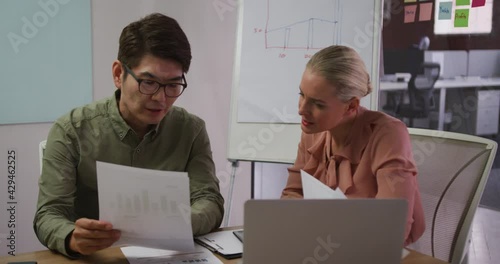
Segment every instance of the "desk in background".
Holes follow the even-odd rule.
[[[499,90],[488,90],[484,91],[478,90],[477,95],[478,100],[476,112],[474,114],[476,117],[475,121],[476,125],[475,134],[496,134],[498,131],[498,120],[500,109],[500,78],[460,78],[454,79],[438,80],[435,85],[435,89],[440,91],[438,117],[438,130],[443,130],[444,126],[446,97],[446,93],[447,89],[468,88],[481,88],[494,87]],[[380,82],[380,92],[385,92],[407,90],[408,85],[407,82]]]

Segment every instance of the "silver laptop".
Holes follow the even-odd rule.
[[[244,214],[243,264],[275,264],[284,263],[289,264],[298,263],[303,264],[336,263],[381,263],[388,264],[401,262],[401,252],[404,241],[404,233],[406,220],[407,204],[406,200],[400,199],[385,199],[307,200],[299,199],[295,200],[250,200],[245,203]]]

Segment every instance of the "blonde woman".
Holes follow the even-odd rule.
[[[405,198],[408,202],[408,210],[405,237],[405,245],[415,242],[421,236],[425,229],[424,215],[417,183],[417,171],[413,157],[409,135],[405,124],[398,120],[381,112],[368,110],[360,105],[360,99],[370,93],[372,88],[365,66],[359,55],[351,48],[344,46],[330,46],[316,53],[307,64],[300,85],[299,114],[302,118],[301,124],[302,134],[295,163],[289,170],[288,182],[282,193],[282,198],[303,198],[300,174],[301,168],[334,190],[338,188],[349,198]]]

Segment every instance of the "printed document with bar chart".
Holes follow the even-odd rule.
[[[189,187],[189,179],[186,172],[175,172],[144,169],[96,161],[98,187],[100,220],[112,222],[114,228],[121,230],[122,234],[117,244],[123,244],[173,250],[184,251],[188,252],[194,250],[194,244],[191,223],[191,213]]]

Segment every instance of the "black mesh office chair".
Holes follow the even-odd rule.
[[[412,73],[411,77],[408,83],[408,89],[409,103],[401,103],[397,105],[395,112],[396,116],[400,118],[409,118],[409,126],[412,127],[414,118],[425,118],[429,116],[430,110],[434,108],[434,99],[433,94],[434,90],[434,86],[440,74],[440,66],[438,63],[428,62],[423,62],[420,67],[420,69]]]

